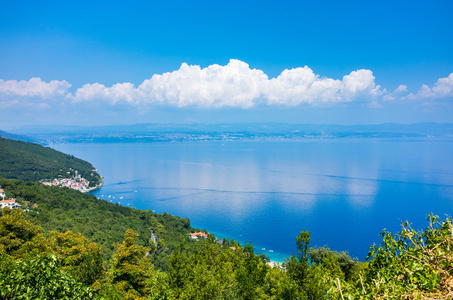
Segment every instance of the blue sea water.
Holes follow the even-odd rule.
[[[327,246],[336,251],[347,250],[354,257],[364,260],[372,244],[381,242],[379,233],[385,228],[393,232],[399,231],[401,222],[409,220],[417,230],[427,227],[426,216],[431,212],[441,216],[453,213],[453,141],[429,139],[333,139],[327,140],[278,141],[181,142],[102,144],[57,144],[52,147],[91,162],[104,177],[104,187],[92,193],[99,198],[142,209],[149,209],[189,218],[192,226],[206,229],[220,238],[225,237],[242,242],[251,241],[258,253],[264,252],[273,259],[281,261],[295,251],[295,238],[302,229],[311,231],[311,246]]]

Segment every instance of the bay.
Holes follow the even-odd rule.
[[[93,192],[97,197],[140,209],[149,209],[189,218],[192,226],[206,229],[220,238],[225,237],[242,242],[251,242],[258,253],[264,252],[273,259],[281,261],[295,251],[295,238],[301,230],[305,229],[311,232],[311,246],[326,245],[335,251],[348,251],[354,257],[364,260],[372,244],[381,242],[379,233],[385,228],[393,232],[399,231],[401,222],[409,220],[416,230],[426,227],[426,217],[429,212],[442,216],[453,212],[453,140],[422,139],[339,139],[325,140],[189,142],[97,144],[90,143],[56,144],[53,148],[91,162],[104,177],[104,187]]]

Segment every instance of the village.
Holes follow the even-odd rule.
[[[79,175],[77,170],[75,170],[75,175],[71,178],[63,178],[60,174],[59,177],[61,178],[56,178],[51,181],[41,180],[40,182],[45,185],[49,186],[53,186],[66,187],[77,190],[84,193],[97,189],[101,187],[103,183],[101,183],[93,187],[89,187],[89,181]],[[17,200],[12,198],[8,199],[5,199],[6,195],[4,190],[0,188],[0,208],[4,208],[7,207],[11,209],[17,208],[21,206],[20,204],[15,201]],[[93,173],[90,175],[93,176]],[[70,174],[70,172],[67,173]]]
[[[89,187],[89,181],[79,175],[77,170],[75,170],[75,175],[71,178],[63,178],[60,174],[59,177],[61,178],[56,178],[51,181],[41,180],[40,182],[45,185],[52,186],[66,187],[80,191],[85,193],[93,190],[98,188],[102,186],[102,183],[99,184],[93,187]],[[91,175],[93,176],[93,172]]]

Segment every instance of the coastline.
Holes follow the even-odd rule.
[[[278,265],[276,264],[282,265],[286,260],[290,258],[291,254],[283,252],[279,252],[274,249],[273,252],[269,252],[269,248],[265,245],[252,243],[254,249],[254,253],[259,256],[259,255],[264,254],[268,257],[273,265]],[[211,233],[218,239],[222,239],[225,238],[231,241],[233,239],[239,243],[243,246],[249,242],[251,242],[250,240],[248,241],[244,237],[238,236],[234,236],[230,234],[227,234],[223,232],[207,230]],[[204,227],[197,224],[191,224],[196,228],[202,228]],[[262,250],[264,248],[267,250]]]
[[[101,182],[95,186],[94,187],[82,190],[83,193],[86,193],[91,192],[95,190],[100,189],[103,185],[104,183],[102,179],[101,180]],[[102,178],[104,177],[100,177]]]

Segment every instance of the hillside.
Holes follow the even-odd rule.
[[[148,247],[153,246],[150,242],[152,228],[158,238],[158,247],[154,262],[158,267],[165,268],[166,257],[175,243],[179,242],[182,237],[187,237],[190,232],[196,230],[191,228],[189,220],[166,214],[155,214],[151,210],[146,211],[111,203],[106,200],[101,200],[92,195],[83,193],[67,188],[45,186],[39,183],[27,182],[19,180],[10,180],[0,177],[0,186],[5,190],[7,197],[16,198],[23,208],[31,210],[26,214],[26,218],[35,224],[41,226],[46,232],[53,231],[63,232],[69,230],[75,233],[80,233],[90,240],[99,244],[103,250],[104,256],[107,260],[112,256],[114,249],[114,244],[122,241],[126,230],[131,229],[138,233],[138,244]]]
[[[88,162],[60,152],[50,148],[31,143],[12,140],[0,137],[0,176],[11,179],[20,179],[26,181],[37,181],[45,179],[53,179],[59,177],[72,177],[77,169],[79,175],[84,178],[90,181],[90,188],[101,182],[101,176],[96,172],[94,167]]]

